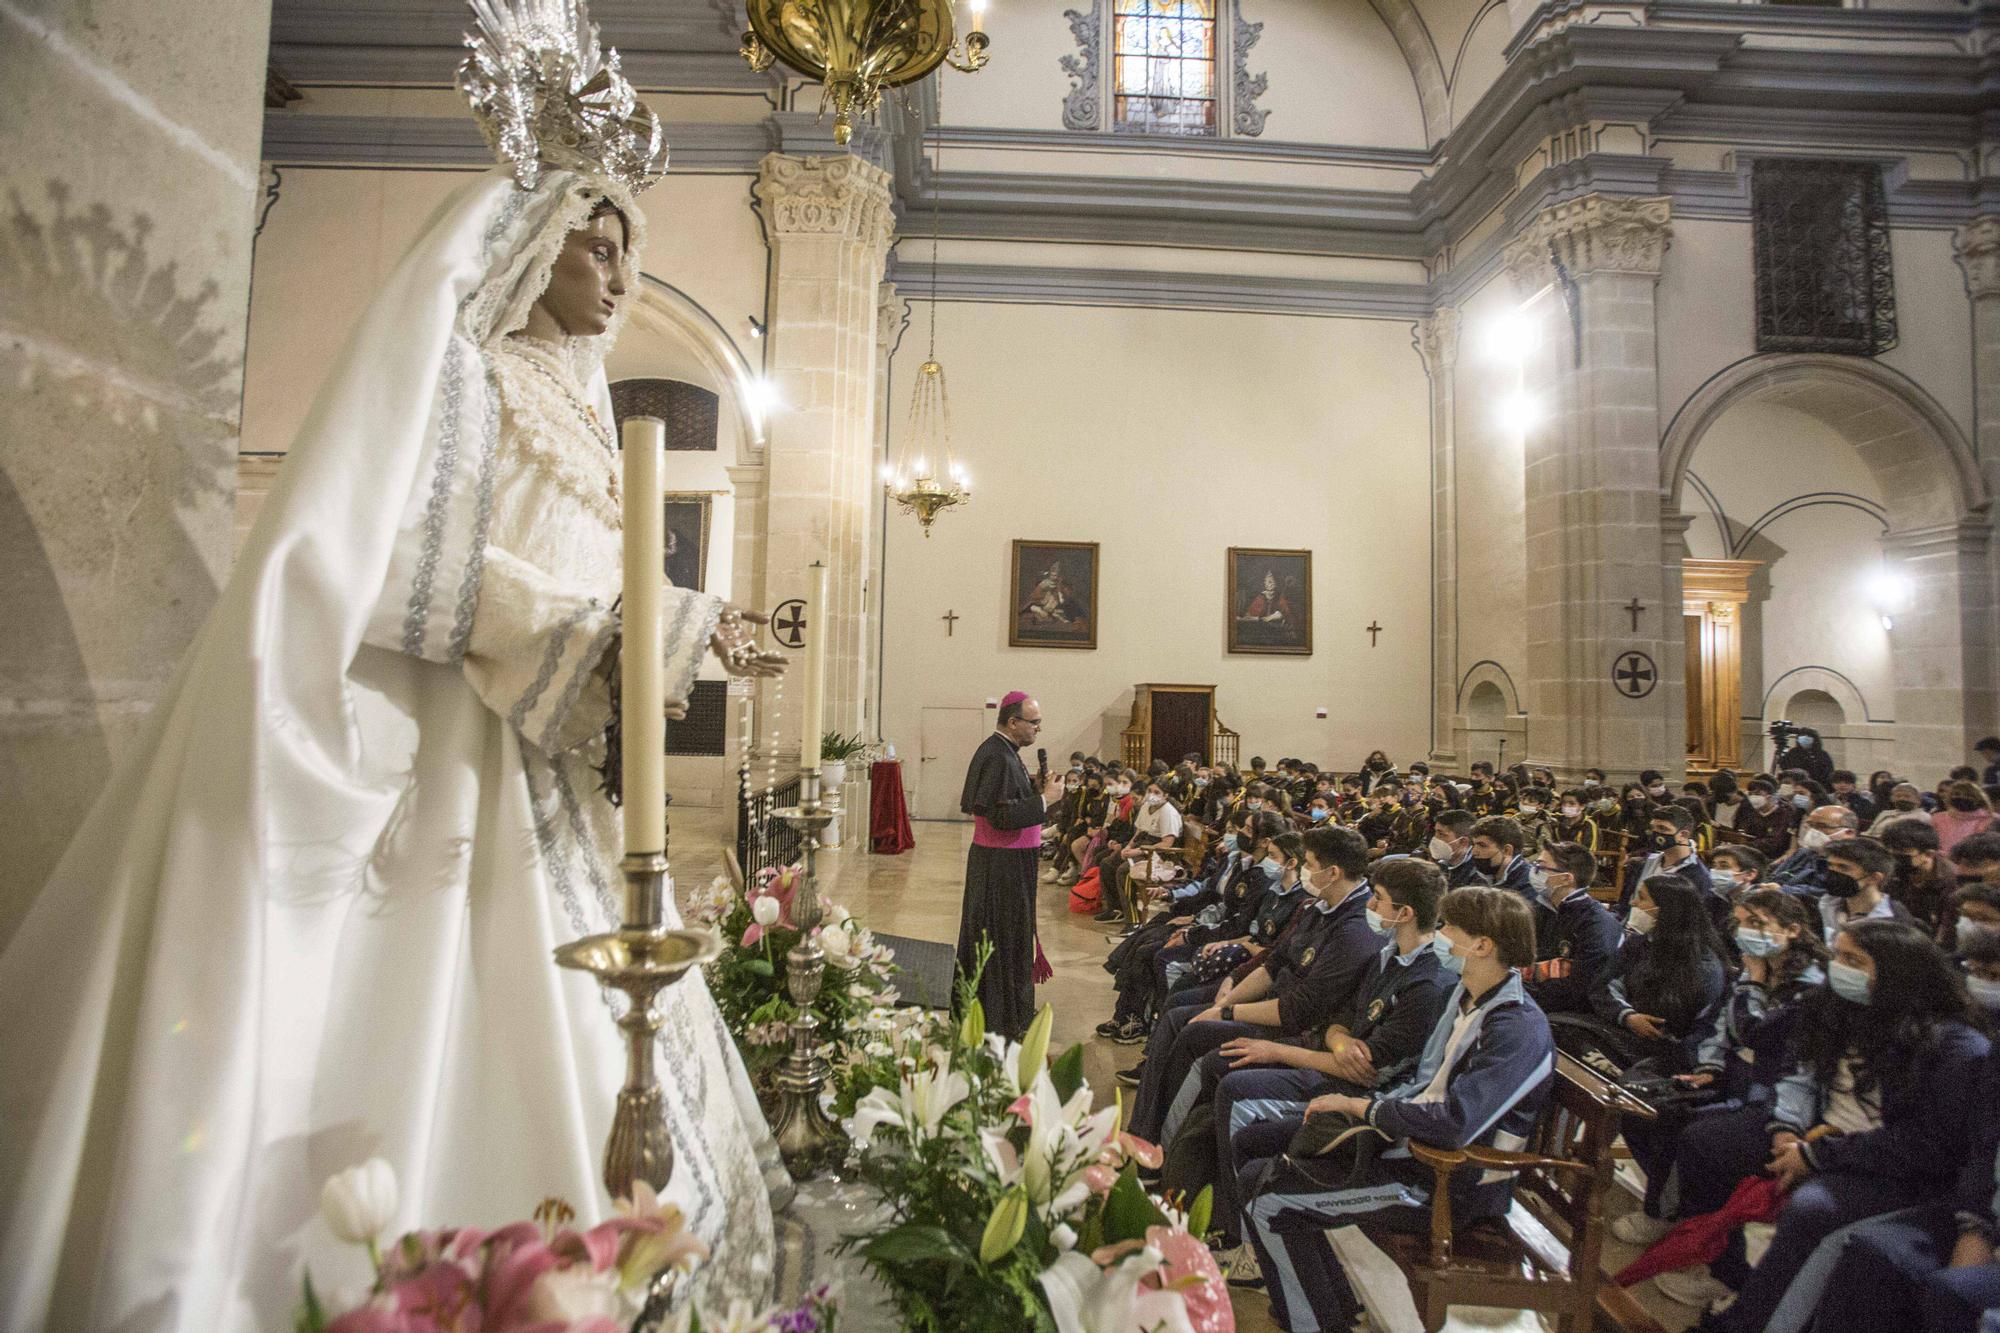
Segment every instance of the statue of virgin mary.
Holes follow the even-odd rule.
[[[370,1156],[388,1159],[402,1184],[396,1226],[496,1225],[561,1195],[588,1221],[608,1209],[596,1171],[625,1062],[596,983],[551,963],[555,945],[616,925],[617,821],[596,783],[619,637],[620,514],[604,357],[622,321],[645,230],[632,196],[665,166],[659,131],[571,0],[479,0],[483,29],[461,79],[508,166],[468,182],[430,219],[334,362],[234,572],[137,750],[112,781],[0,961],[0,1328],[194,1333],[289,1328],[303,1268],[335,1287],[360,1275],[315,1215],[323,1179]],[[768,1295],[774,1235],[764,1172],[783,1170],[731,1040],[698,973],[667,992],[662,1077],[677,1166],[666,1193],[713,1252],[694,1283],[705,1305]],[[683,700],[711,648],[737,673],[772,667],[746,645],[745,616],[710,595],[668,588],[665,642],[669,703]]]

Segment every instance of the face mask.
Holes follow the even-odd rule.
[[[1988,1010],[2000,1009],[2000,981],[1973,976],[1967,976],[1968,990],[1975,1003]]]
[[[1540,809],[1540,805],[1530,802],[1522,802],[1519,807],[1520,813],[1524,815],[1532,815],[1538,813]]]
[[[1646,788],[1647,793],[1656,798],[1665,796],[1666,789],[1664,785],[1655,785]]]
[[[1260,864],[1271,877],[1275,881],[1281,876],[1284,868],[1282,862],[1272,857],[1267,857]]]
[[[1860,883],[1852,876],[1836,872],[1830,872],[1825,878],[1824,893],[1843,900],[1850,899],[1858,895],[1862,890]]]
[[[1650,934],[1656,924],[1656,916],[1645,909],[1634,907],[1630,912],[1627,925],[1629,930],[1642,936]]]
[[[1790,783],[1780,783],[1776,789],[1776,795],[1782,798],[1789,798],[1794,793],[1795,789],[1794,785]]]
[[[1828,978],[1832,991],[1841,998],[1857,1005],[1866,1005],[1870,1003],[1872,992],[1872,978],[1861,969],[1835,959],[1829,964]]]
[[[1250,800],[1246,802],[1246,808],[1251,812],[1258,812],[1262,810],[1264,803],[1260,800]]]
[[[1748,802],[1754,809],[1761,810],[1768,806],[1770,799],[1769,795],[1762,793],[1753,793],[1747,798]]]
[[[1428,843],[1428,850],[1433,860],[1442,863],[1451,859],[1454,855],[1454,849],[1452,843],[1441,838],[1433,837]]]
[[[1192,784],[1198,789],[1203,789],[1208,785],[1209,779],[1197,777]]]
[[[1711,881],[1719,890],[1737,886],[1746,882],[1741,872],[1724,868],[1711,868],[1710,873]]]
[[[1369,929],[1379,936],[1391,934],[1394,928],[1390,925],[1371,907],[1365,907],[1364,913]]]
[[[1796,738],[1796,744],[1801,748],[1812,748],[1815,742],[1814,737],[1802,735]]]
[[[1807,794],[1801,793],[1793,796],[1792,803],[1796,808],[1802,811],[1811,808],[1811,797]]]
[[[1146,798],[1146,805],[1150,808],[1156,808],[1164,804],[1165,798],[1163,794],[1149,794]]]
[[[1562,809],[1562,819],[1569,821],[1574,821],[1580,818],[1582,812],[1580,807],[1576,806],[1564,806]]]
[[[1976,921],[1971,918],[1960,916],[1955,924],[1955,941],[1958,948],[1962,951],[1980,937],[2000,932],[2000,927],[1991,926]]]
[[[1531,866],[1529,870],[1530,885],[1535,895],[1545,901],[1549,899],[1552,892],[1550,882],[1551,872],[1540,866]]]
[[[1739,927],[1735,933],[1735,939],[1739,950],[1745,957],[1766,958],[1782,953],[1785,942],[1767,933],[1747,927]]]
[[[1449,940],[1440,933],[1433,937],[1433,947],[1446,971],[1454,975],[1462,974],[1466,960],[1461,956],[1453,952]]]
[[[1312,822],[1317,823],[1324,821],[1329,815],[1329,811],[1321,807],[1314,807],[1309,810],[1309,817]]]
[[[1830,835],[1824,830],[1814,827],[1807,827],[1800,833],[1800,845],[1808,850],[1818,851],[1824,848],[1831,840]]]
[[[1655,832],[1650,836],[1649,844],[1653,851],[1664,852],[1675,846],[1676,834]]]

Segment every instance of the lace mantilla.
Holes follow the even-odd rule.
[[[554,359],[518,339],[507,339],[495,345],[495,368],[510,426],[504,440],[561,492],[569,495],[612,531],[622,530],[618,467],[609,434]]]

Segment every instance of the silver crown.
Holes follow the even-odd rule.
[[[581,0],[468,0],[478,27],[464,38],[471,53],[457,72],[456,81],[491,148],[524,190],[533,188],[544,165],[602,175],[618,180],[636,193],[654,184],[667,170],[668,151],[660,123],[623,75],[616,50],[600,51],[598,32]]]

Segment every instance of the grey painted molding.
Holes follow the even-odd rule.
[[[1233,74],[1230,109],[1232,134],[1248,137],[1260,136],[1270,113],[1256,106],[1256,100],[1268,90],[1268,77],[1264,74],[1250,75],[1248,69],[1248,52],[1259,40],[1264,26],[1262,22],[1250,23],[1243,17],[1240,2],[1232,5],[1233,26],[1231,43]]]
[[[1429,285],[1244,275],[960,263],[944,263],[938,267],[937,288],[939,300],[1081,306],[1146,307],[1414,320],[1428,314],[1435,303]],[[902,262],[899,251],[890,264],[889,280],[914,293],[929,282],[928,262]]]
[[[405,167],[484,168],[493,164],[493,156],[471,117],[367,116],[322,116],[276,109],[265,112],[262,160],[283,165],[377,165]],[[666,126],[672,171],[691,173],[755,173],[763,156],[782,146],[776,126],[767,122],[759,124],[694,123]]]
[[[1321,144],[1245,138],[1159,135],[1142,137],[1105,131],[1059,131],[947,125],[941,130],[946,146],[1007,149],[1115,151],[1147,156],[1164,155],[1213,160],[1236,159],[1328,166],[1402,167],[1417,171],[1437,166],[1439,156],[1430,150],[1359,145]]]
[[[1062,123],[1066,129],[1096,131],[1104,129],[1104,102],[1100,90],[1100,73],[1103,61],[1103,46],[1105,0],[1092,0],[1088,12],[1072,9],[1063,11],[1079,50],[1060,58],[1060,68],[1075,81],[1064,100]]]

